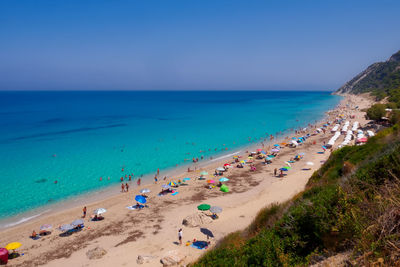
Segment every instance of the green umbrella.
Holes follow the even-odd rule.
[[[199,210],[204,211],[209,210],[211,206],[207,204],[202,204],[197,207],[198,209]]]
[[[228,185],[227,187],[224,183],[220,188],[220,191],[225,192],[229,192],[229,190]]]

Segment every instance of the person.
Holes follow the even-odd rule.
[[[86,216],[87,209],[86,206],[84,206],[83,211],[83,216],[81,217],[85,218]]]
[[[182,245],[182,242],[183,232],[181,227],[178,232],[178,234],[179,244]]]
[[[31,238],[34,239],[38,238],[37,237],[37,234],[34,229],[32,232]]]
[[[139,178],[137,182],[137,185],[140,186],[141,182],[141,178]]]
[[[159,167],[157,170],[157,176],[158,176],[160,172]]]
[[[125,184],[126,192],[128,192],[129,188],[129,187],[128,183]]]
[[[123,182],[124,180],[123,176],[121,176],[120,181]]]
[[[275,168],[274,171],[274,176],[278,175],[277,174],[277,168]]]
[[[122,182],[121,187],[121,192],[125,192],[125,186]]]
[[[129,181],[131,181],[131,175],[129,175]]]
[[[157,180],[157,176],[155,176],[154,179],[155,184],[157,184],[158,178]]]

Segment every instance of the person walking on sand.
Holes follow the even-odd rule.
[[[275,168],[274,171],[274,176],[277,176],[277,168]]]
[[[129,188],[129,187],[128,183],[125,184],[126,192],[128,192]]]
[[[83,210],[83,216],[81,217],[85,218],[86,216],[87,210],[86,206],[84,206],[82,212]]]
[[[181,227],[178,232],[178,234],[179,244],[182,245],[182,242],[183,232]]]
[[[125,192],[125,186],[123,182],[121,185],[121,192]]]

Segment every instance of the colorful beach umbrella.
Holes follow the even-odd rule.
[[[22,246],[22,244],[18,242],[13,242],[8,244],[4,247],[8,250],[14,250]]]
[[[218,180],[221,182],[225,182],[229,181],[229,179],[225,177],[223,177]]]
[[[147,202],[146,198],[140,195],[136,195],[135,197],[135,201],[139,202],[137,203],[145,204]]]
[[[171,186],[171,187],[176,185],[172,180],[171,182],[167,184],[170,186]]]
[[[199,204],[201,205],[197,206],[197,209],[203,211],[209,210],[211,207],[209,204]]]
[[[215,181],[213,180],[207,180],[207,183],[215,183]]]
[[[229,167],[231,167],[231,164],[227,163],[225,164],[224,165],[224,166]]]
[[[229,192],[229,190],[228,185],[227,187],[224,183],[220,188],[220,191],[225,192]]]

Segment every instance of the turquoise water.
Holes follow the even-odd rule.
[[[155,174],[158,168],[162,171],[172,167],[185,165],[185,160],[203,156],[206,160],[211,156],[222,153],[232,153],[242,146],[262,141],[267,135],[306,125],[322,118],[325,111],[336,106],[341,98],[337,96],[333,96],[326,92],[275,92],[271,91],[231,92],[163,92],[0,92],[0,179],[2,192],[0,196],[0,218],[4,218],[53,203],[69,197],[117,184],[122,175],[134,173],[135,179],[142,175]]]

